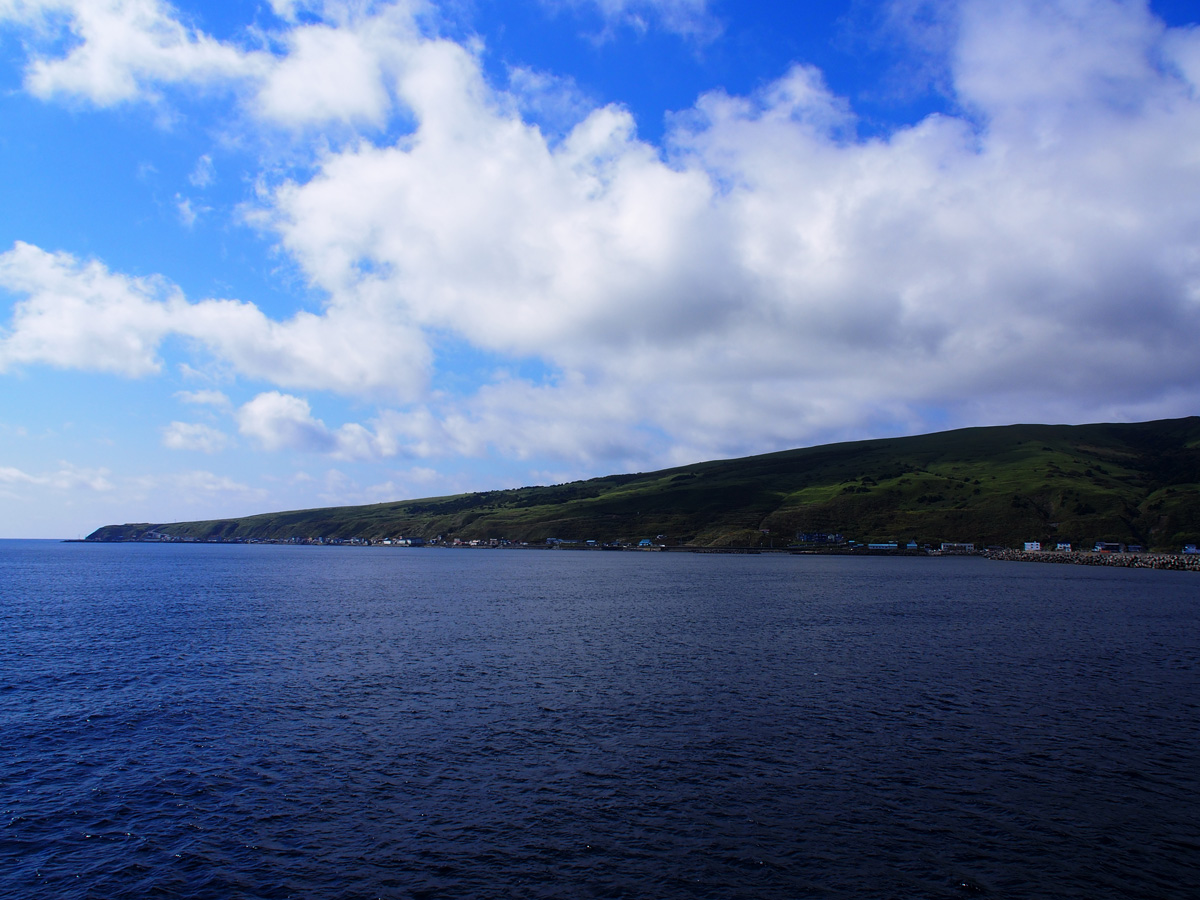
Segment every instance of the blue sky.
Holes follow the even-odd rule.
[[[185,520],[560,481],[827,442],[983,424],[1136,420],[1197,414],[1200,378],[1200,36],[1194,4],[1069,0],[977,0],[738,4],[716,0],[468,0],[377,2],[166,3],[155,0],[0,0],[0,537],[74,537],[111,522]]]

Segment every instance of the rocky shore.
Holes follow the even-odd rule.
[[[1039,551],[996,550],[983,552],[985,557],[993,560],[1109,566],[1179,570],[1200,571],[1200,554],[1122,553]]]

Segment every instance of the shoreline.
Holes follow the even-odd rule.
[[[986,559],[1004,561],[1142,568],[1183,571],[1200,571],[1200,554],[1132,553],[1112,553],[1069,551],[1041,551],[989,550],[982,553]]]
[[[1116,553],[1077,551],[1030,551],[1006,549],[954,553],[922,550],[869,550],[865,548],[799,548],[794,546],[774,547],[704,547],[683,545],[623,546],[600,546],[525,544],[513,544],[482,546],[426,544],[416,549],[397,545],[385,549],[503,550],[599,552],[682,553],[728,555],[827,555],[863,557],[938,557],[975,556],[995,561],[1082,565],[1200,572],[1200,554],[1128,552]],[[101,544],[120,543],[224,545],[329,546],[349,546],[384,549],[382,545],[343,543],[296,543],[281,540],[219,541],[140,540],[98,541],[83,539],[52,539],[59,543],[86,543]]]

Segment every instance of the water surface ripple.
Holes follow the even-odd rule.
[[[283,897],[510,898],[1191,898],[1200,895],[1200,581],[1195,574],[991,562],[973,560],[211,546],[100,545],[0,541],[0,896],[18,898]]]

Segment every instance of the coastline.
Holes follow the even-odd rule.
[[[1200,572],[1200,554],[1128,552],[1064,551],[1029,551],[1010,549],[995,549],[958,553],[923,550],[870,550],[863,547],[849,548],[818,548],[743,546],[706,547],[685,545],[668,546],[610,545],[589,546],[573,543],[531,544],[504,543],[474,545],[424,544],[415,549],[460,550],[524,550],[593,552],[612,551],[651,553],[657,552],[727,555],[820,555],[893,557],[902,556],[916,557],[977,556],[996,561],[1065,564]],[[366,541],[332,541],[234,540],[230,541],[154,540],[123,540],[51,539],[56,543],[108,544],[112,543],[224,545],[330,546],[345,546],[384,549],[385,545]],[[397,544],[386,549],[413,549]]]
[[[1200,554],[1128,553],[1112,553],[1065,551],[1043,551],[989,550],[981,554],[987,559],[1003,561],[1029,562],[1158,569],[1184,571],[1200,571]]]

